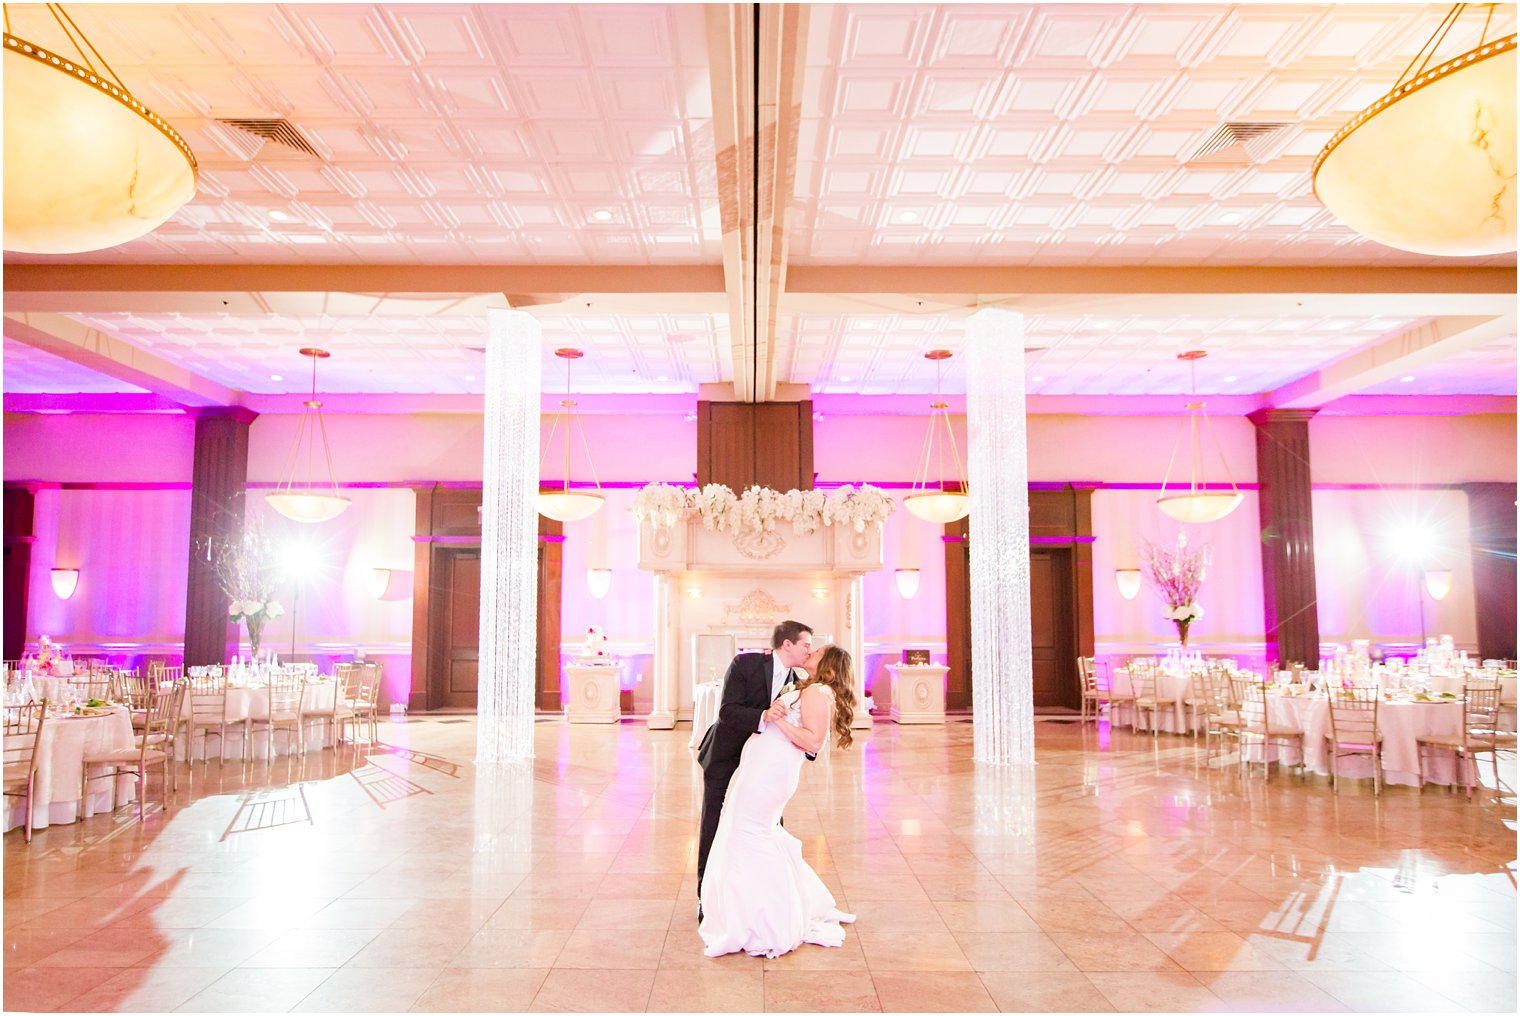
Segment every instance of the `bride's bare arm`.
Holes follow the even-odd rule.
[[[800,749],[811,754],[819,752],[827,739],[831,718],[832,702],[827,692],[820,688],[804,690],[800,697],[801,726],[795,725],[786,720],[778,720],[774,723],[792,743]]]

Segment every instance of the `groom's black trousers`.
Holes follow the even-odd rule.
[[[698,863],[698,893],[700,898],[702,878],[704,874],[706,862],[717,830],[728,786],[738,766],[740,758],[714,764],[704,771],[704,792],[700,828]]]

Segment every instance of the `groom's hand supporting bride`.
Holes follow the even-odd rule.
[[[763,715],[763,719],[768,722],[774,722],[786,719],[789,711],[789,707],[779,696],[770,706]]]

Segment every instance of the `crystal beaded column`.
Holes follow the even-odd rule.
[[[970,512],[970,596],[973,691],[974,759],[981,763],[1001,765],[1034,763],[1029,551],[1029,515],[1022,314],[984,307],[969,319],[966,366]]]
[[[477,702],[477,764],[497,764],[533,757],[537,627],[537,503],[540,431],[541,329],[534,317],[519,311],[490,310],[486,364],[479,662]]]

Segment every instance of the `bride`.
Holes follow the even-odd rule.
[[[777,699],[787,707],[786,719],[769,720],[761,733],[749,737],[726,796],[701,888],[702,922],[699,929],[709,958],[739,951],[774,958],[807,943],[838,947],[844,943],[844,924],[854,922],[854,916],[837,910],[835,899],[802,856],[800,842],[780,826],[781,814],[797,788],[804,753],[818,753],[832,731],[840,748],[849,746],[854,701],[850,655],[832,644],[813,653],[804,666],[810,677]]]

